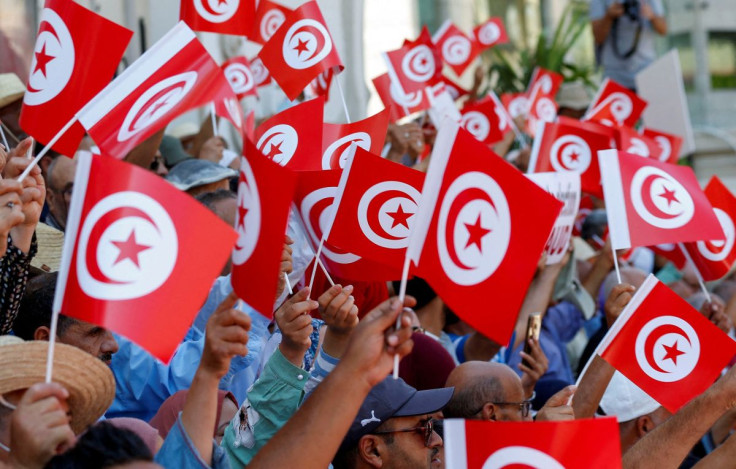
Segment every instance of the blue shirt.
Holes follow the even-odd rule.
[[[203,352],[205,339],[203,331],[197,328],[196,324],[205,324],[219,303],[228,295],[230,288],[229,276],[217,278],[205,304],[200,311],[185,339],[178,347],[169,364],[164,364],[138,345],[119,335],[115,335],[120,347],[118,352],[113,355],[111,366],[116,382],[116,395],[112,405],[106,414],[107,418],[118,417],[133,417],[147,421],[152,418],[166,399],[177,391],[189,388],[200,361]],[[268,320],[262,317],[242,301],[237,307],[251,316],[252,326],[249,336],[248,348],[249,352],[245,357],[234,357],[231,363],[229,372],[221,381],[219,388],[232,391],[240,403],[245,399],[245,392],[255,380],[261,352],[268,337]]]
[[[167,436],[162,447],[156,454],[153,461],[168,469],[203,469],[207,468],[218,469],[228,469],[231,467],[224,449],[217,445],[213,439],[213,443],[212,465],[205,464],[183,426],[180,414]]]

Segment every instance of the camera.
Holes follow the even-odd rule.
[[[624,11],[624,15],[628,17],[632,21],[637,21],[639,17],[639,0],[624,0],[622,4]]]

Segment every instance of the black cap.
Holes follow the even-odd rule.
[[[443,388],[419,391],[405,383],[402,379],[395,379],[389,376],[373,388],[364,401],[358,413],[342,443],[341,449],[348,449],[357,443],[362,436],[369,434],[383,423],[391,418],[430,414],[441,410],[449,401],[453,394],[454,388]]]

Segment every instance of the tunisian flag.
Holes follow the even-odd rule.
[[[324,97],[320,97],[304,102],[285,110],[269,119],[257,128],[255,136],[257,149],[269,159],[292,170],[302,171],[322,169],[321,158]]]
[[[294,197],[294,202],[298,214],[315,252],[322,238],[331,223],[334,216],[334,204],[342,170],[325,170],[323,171],[305,171],[298,174],[297,186]],[[329,272],[344,279],[350,280],[381,281],[394,280],[401,277],[401,269],[395,269],[361,257],[352,252],[336,247],[329,242],[325,242],[321,252],[321,259]]]
[[[508,39],[503,20],[499,17],[492,17],[482,24],[473,29],[474,35],[477,42],[482,48],[484,50],[499,44],[507,43]]]
[[[706,196],[712,205],[714,211],[724,233],[725,241],[701,241],[684,243],[685,248],[705,281],[711,281],[719,279],[727,274],[736,260],[736,252],[734,245],[736,234],[736,198],[726,187],[717,176],[713,176],[704,190]]]
[[[244,139],[245,156],[241,158],[235,225],[238,236],[232,255],[232,286],[237,295],[264,316],[270,319],[273,315],[273,309],[280,273],[280,263],[292,197],[296,186],[296,174],[265,158],[248,139]]]
[[[388,126],[389,112],[388,108],[380,112],[363,120],[347,124],[335,124],[325,123],[323,127],[322,142],[323,151],[322,158],[322,169],[336,169],[343,168],[350,157],[355,154],[353,143],[358,147],[376,154],[380,154],[383,148]]]
[[[72,119],[78,110],[108,84],[114,73],[133,33],[72,1],[62,0],[47,0],[41,14],[38,33],[19,122],[22,128],[40,142],[49,142]],[[76,123],[53,145],[53,149],[69,157],[73,157],[85,132],[80,123]]]
[[[311,1],[304,4],[289,14],[286,18],[283,25],[278,29],[264,46],[258,55],[270,73],[290,100],[295,100],[309,83],[317,76],[324,71],[335,68],[342,70],[343,65],[316,1]]]
[[[694,397],[702,393],[718,378],[721,371],[736,353],[736,342],[725,334],[675,293],[650,274],[631,300],[599,345],[598,354],[673,414]]]
[[[632,91],[611,80],[606,78],[599,89],[597,94],[587,110],[583,120],[590,120],[602,123],[611,127],[625,125],[633,128],[647,106],[647,102],[641,98]]]
[[[599,132],[592,128],[586,127],[580,122],[570,120],[563,123],[554,123],[540,122],[537,133],[532,147],[528,173],[556,171],[573,171],[581,174],[581,190],[598,197],[602,197],[601,181],[601,175],[596,155],[598,151],[611,148],[610,138],[608,134]]]
[[[162,128],[177,116],[191,109],[232,96],[232,91],[220,68],[206,51],[193,32],[185,23],[180,22],[160,40],[78,112],[78,119],[103,152],[119,159],[124,158],[130,150]]]
[[[257,94],[256,89],[256,82],[248,60],[245,56],[238,56],[230,59],[223,63],[221,68],[234,93],[236,94],[238,99],[242,99],[247,96],[254,96]]]
[[[387,64],[388,72],[392,83],[405,95],[423,91],[425,87],[433,85],[441,80],[442,60],[441,54],[434,45],[428,30],[425,25],[420,35],[415,41],[405,41],[404,45],[399,49],[383,53],[384,58]]]
[[[476,43],[475,39],[470,38],[448,19],[440,27],[431,39],[440,52],[443,60],[459,77],[467,69],[481,52],[480,46]]]
[[[503,139],[504,130],[508,125],[505,110],[499,108],[496,101],[489,96],[488,97],[464,107],[461,111],[461,118],[460,122],[464,129],[471,133],[477,140],[488,145],[493,144]]]
[[[553,122],[557,116],[557,111],[558,107],[555,100],[555,97],[564,79],[562,75],[536,66],[530,82],[528,94],[528,111],[527,132],[534,137],[539,121],[549,122]]]
[[[658,130],[649,128],[645,128],[641,134],[654,140],[660,149],[659,154],[657,158],[661,161],[667,163],[676,164],[679,159],[681,146],[683,141],[681,137]]]
[[[633,247],[701,240],[724,240],[723,230],[707,198],[700,187],[692,168],[662,163],[656,160],[613,150],[605,150],[598,153],[612,245],[613,249],[627,249]]]
[[[359,148],[348,162],[342,174],[336,193],[335,214],[331,229],[327,229],[329,242],[334,245],[349,248],[358,255],[395,268],[398,272],[402,269],[409,240],[409,236],[413,228],[424,181],[424,174],[411,168],[392,162]]]
[[[212,284],[224,265],[237,237],[233,229],[195,200],[148,170],[107,157],[81,153],[78,162],[54,304],[54,311],[110,329],[127,337],[166,363],[184,336]]]
[[[430,101],[424,90],[416,91],[409,93],[404,93],[397,84],[392,81],[388,74],[384,74],[372,79],[375,88],[385,108],[390,109],[390,121],[395,122],[402,118],[421,111],[428,109],[431,105]]]
[[[642,135],[634,129],[626,126],[621,126],[616,128],[616,136],[617,148],[621,151],[631,154],[638,155],[647,158],[653,158],[661,161],[659,157],[661,151],[658,144],[652,139],[646,136]]]
[[[248,34],[248,39],[259,44],[264,45],[282,25],[292,10],[278,3],[267,0],[259,0],[257,6],[255,19],[253,23],[253,28],[250,34]]]
[[[180,20],[186,22],[194,31],[200,31],[243,36],[247,35],[252,30],[256,9],[256,0],[181,0],[180,9]]]
[[[518,467],[553,469],[618,469],[622,467],[618,421],[613,417],[553,422],[512,422],[448,419],[444,420],[444,436],[446,467],[454,469],[478,469]]]
[[[416,274],[425,279],[452,310],[472,327],[498,343],[506,343],[512,333],[521,304],[562,204],[477,140],[448,118],[440,128],[431,158],[407,254],[417,267]],[[494,299],[494,311],[492,315],[477,308],[480,297]]]

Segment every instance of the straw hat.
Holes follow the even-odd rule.
[[[36,236],[38,248],[37,253],[31,261],[31,266],[35,267],[45,272],[54,272],[59,270],[64,240],[64,233],[43,223],[38,223],[36,230]]]
[[[115,395],[115,382],[111,370],[100,360],[76,347],[56,342],[55,348],[52,379],[66,388],[70,396],[68,400],[71,416],[70,426],[77,435],[98,420],[111,405]],[[24,341],[14,336],[0,336],[0,394],[27,389],[37,383],[44,382],[48,348],[49,343],[45,341]]]
[[[587,108],[590,104],[592,100],[583,83],[579,81],[567,82],[562,84],[557,95],[556,100],[559,106],[576,110],[582,110]]]
[[[19,99],[24,95],[26,88],[16,74],[12,73],[4,73],[0,75],[0,108],[1,108]]]

